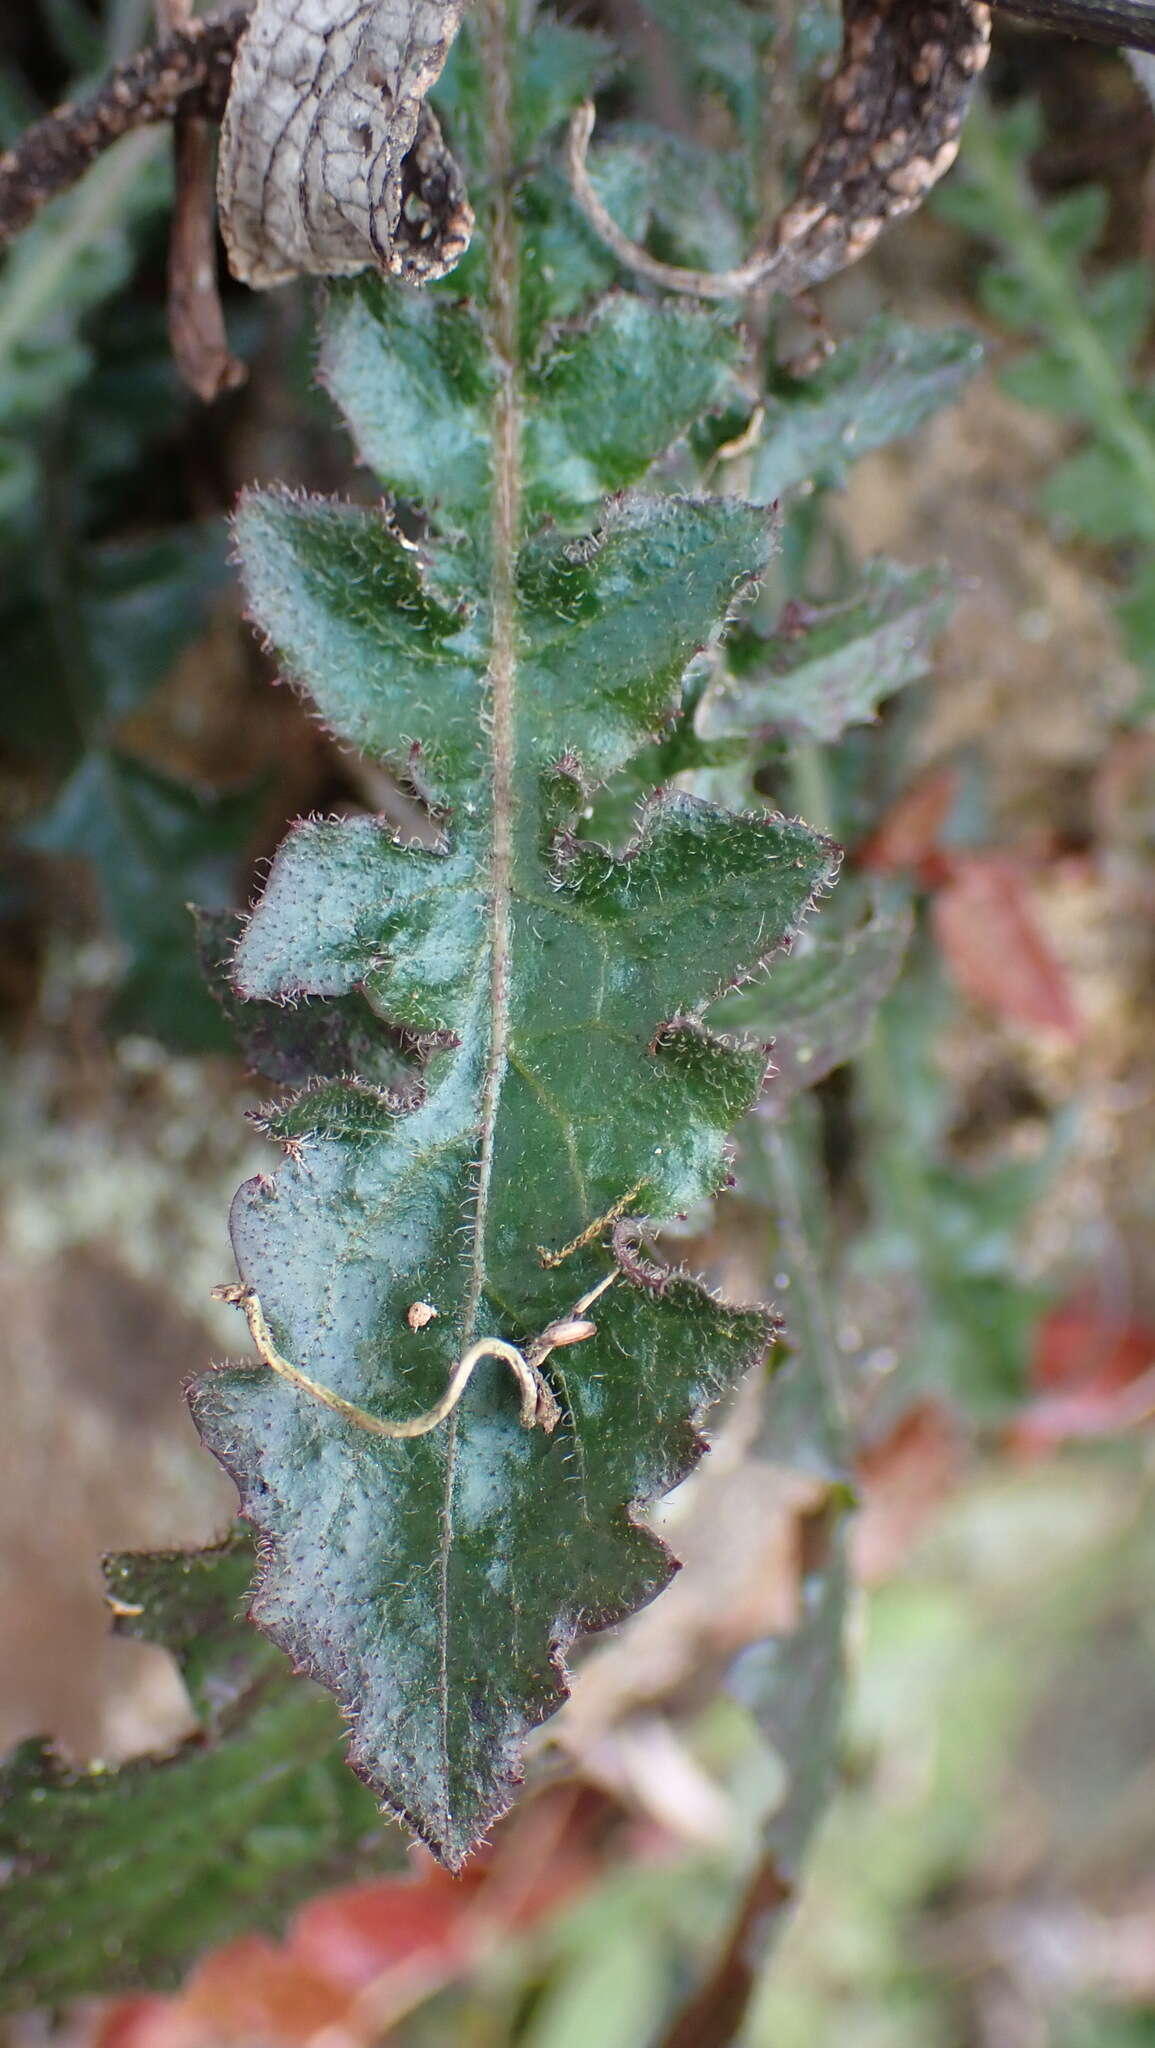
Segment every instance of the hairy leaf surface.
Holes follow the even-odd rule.
[[[287,1150],[279,1174],[243,1187],[233,1209],[233,1245],[282,1359],[377,1418],[406,1419],[436,1402],[458,1357],[482,1337],[522,1347],[616,1270],[607,1244],[615,1215],[676,1215],[726,1182],[728,1129],[759,1093],[765,1050],[718,1039],[701,1022],[707,1004],[778,951],[836,869],[835,851],[806,825],[768,814],[730,815],[668,788],[643,802],[632,841],[618,857],[578,836],[589,794],[659,733],[678,707],[684,670],[763,570],[772,540],[766,510],[731,499],[621,495],[720,396],[732,353],[712,315],[609,296],[562,326],[526,322],[517,280],[540,273],[532,242],[499,197],[489,213],[483,290],[475,304],[362,286],[335,293],[323,374],[387,489],[422,509],[419,540],[389,513],[265,493],[247,499],[236,528],[253,615],[331,730],[412,783],[441,826],[437,845],[401,844],[376,817],[305,820],[289,835],[236,949],[231,978],[241,1004],[355,1004],[425,1049],[421,1099],[402,1098],[356,1059],[266,1111],[265,1127]],[[597,1332],[544,1363],[562,1414],[555,1432],[523,1429],[509,1367],[486,1359],[445,1425],[412,1441],[377,1437],[262,1367],[221,1369],[200,1384],[195,1413],[265,1537],[254,1617],[348,1712],[356,1769],[451,1863],[459,1862],[512,1795],[522,1738],[564,1695],[564,1655],[577,1630],[605,1625],[656,1593],[673,1564],[635,1512],[685,1473],[700,1448],[697,1419],[765,1350],[767,1316],[724,1308],[686,1280],[654,1293],[618,1277],[592,1310]],[[642,388],[641,353],[663,366],[660,389]]]
[[[238,1621],[252,1567],[252,1544],[240,1533],[209,1552],[110,1557],[104,1572],[119,1631],[175,1651],[201,1728],[169,1757],[137,1759],[119,1769],[71,1767],[40,1741],[25,1742],[0,1769],[0,1957],[6,2008],[176,1979],[184,1963],[240,1927],[275,1927],[291,1907],[337,1873],[396,1865],[404,1854],[399,1835],[382,1827],[369,1796],[344,1767],[338,1717],[325,1694],[292,1678],[280,1656]]]

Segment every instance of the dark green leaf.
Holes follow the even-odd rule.
[[[98,69],[104,54],[101,37],[92,16],[79,0],[45,0],[43,11],[47,26],[59,55],[73,71],[81,73]]]
[[[930,664],[932,642],[950,615],[950,583],[942,570],[910,570],[881,560],[868,567],[862,590],[852,599],[820,608],[793,607],[788,621],[769,637],[748,632],[734,640],[727,664],[706,693],[696,719],[699,732],[708,740],[773,731],[828,743],[840,737],[848,725],[872,721],[881,702],[901,688],[925,675]]]
[[[548,340],[551,326],[586,314],[596,297],[622,281],[618,263],[579,213],[560,164],[525,186],[518,196],[519,213],[525,232],[519,328],[524,360],[530,363]],[[650,215],[653,178],[650,158],[636,147],[617,143],[595,146],[589,165],[600,195],[621,228],[635,240],[645,232]]]
[[[527,381],[526,466],[528,502],[536,512],[561,516],[596,505],[607,494],[637,482],[654,460],[724,395],[740,346],[732,325],[712,313],[684,307],[660,307],[635,297],[618,294],[601,303],[588,323],[566,334]]]
[[[964,1403],[969,1415],[1003,1422],[1023,1398],[1032,1330],[1044,1301],[1040,1291],[1024,1284],[1021,1243],[1033,1208],[1052,1181],[1065,1149],[1064,1124],[1058,1120],[1038,1157],[985,1167],[961,1165],[950,1157],[949,1122],[953,1105],[935,1054],[947,1002],[946,992],[916,953],[898,991],[882,1005],[876,1032],[858,1067],[861,1113],[872,1140],[864,1155],[872,1224],[856,1242],[856,1271],[902,1289],[907,1302],[894,1384],[915,1393],[945,1394]]]
[[[554,335],[550,350],[528,376],[524,458],[528,504],[539,513],[569,514],[598,505],[605,494],[631,484],[721,396],[739,349],[736,336],[713,313],[681,307],[662,308],[626,295],[611,295],[588,320]],[[427,295],[406,294],[376,281],[337,294],[322,363],[324,379],[350,420],[360,455],[399,496],[419,500],[446,521],[483,506],[489,480],[488,408],[492,401],[492,376],[479,323]]]
[[[194,916],[201,972],[234,1032],[251,1071],[278,1087],[300,1088],[317,1079],[337,1080],[354,1072],[373,1086],[401,1097],[417,1093],[420,1085],[412,1041],[401,1032],[389,1033],[361,994],[297,1006],[279,1002],[243,1001],[237,994],[231,978],[231,969],[244,920],[238,912],[197,909]]]
[[[339,1719],[328,1697],[297,1679],[251,1701],[211,1744],[196,1736],[166,1761],[149,1758],[112,1770],[74,1771],[37,1742],[23,1744],[0,1773],[0,1855],[7,1873],[1,1883],[3,2004],[10,2008],[111,1990],[172,1983],[184,1965],[242,1927],[276,1928],[293,1905],[339,1877],[399,1860],[398,1843],[385,1832],[370,1796],[345,1769]]]
[[[1103,342],[1120,368],[1132,372],[1149,334],[1155,297],[1155,283],[1149,262],[1145,261],[1116,266],[1104,276],[1091,281],[1086,294],[1086,309]]]
[[[984,167],[976,175],[965,129],[959,166],[937,190],[931,202],[936,213],[970,233],[990,239],[998,234]],[[990,124],[997,141],[1000,154],[1012,173],[1022,169],[1041,146],[1044,133],[1044,113],[1038,100],[1023,98],[994,117]]]
[[[339,1876],[398,1864],[402,1847],[343,1763],[339,1717],[326,1695],[290,1675],[279,1656],[237,1620],[252,1566],[251,1544],[240,1536],[209,1552],[108,1560],[109,1592],[121,1630],[175,1649],[204,1726],[170,1757],[139,1759],[118,1769],[70,1767],[39,1742],[25,1743],[0,1770],[0,2001],[7,2009],[110,1990],[171,1983],[191,1959],[242,1928],[277,1928],[295,1903]]]
[[[1109,194],[1104,187],[1087,185],[1078,188],[1051,202],[1042,213],[1044,229],[1053,251],[1062,261],[1076,265],[1093,251],[1102,237],[1110,204]]]
[[[187,528],[157,539],[91,551],[84,559],[83,579],[77,592],[77,622],[91,681],[93,709],[108,725],[136,707],[166,676],[186,647],[204,627],[210,603],[225,585],[227,536],[223,523],[202,528]]]
[[[115,1634],[167,1648],[177,1661],[195,1713],[203,1728],[212,1730],[259,1678],[284,1670],[280,1659],[246,1623],[245,1612],[256,1566],[252,1537],[239,1524],[219,1543],[202,1550],[113,1553],[103,1560],[103,1576]]]
[[[0,282],[0,521],[20,512],[36,475],[27,461],[24,437],[84,379],[92,361],[81,330],[85,315],[122,285],[133,260],[134,229],[166,203],[168,182],[158,133],[138,130],[97,163],[74,191],[54,201],[8,252]]]
[[[1087,405],[1085,381],[1078,367],[1056,349],[1042,348],[1029,351],[1011,361],[999,374],[999,382],[1008,393],[1025,404],[1078,419],[1085,416]]]
[[[953,402],[982,362],[982,348],[975,336],[960,330],[925,331],[888,318],[878,318],[852,341],[844,342],[814,376],[801,381],[780,377],[768,403],[754,463],[751,496],[768,501],[802,481],[838,483],[851,461],[915,429],[940,407]]]
[[[68,534],[50,528],[9,560],[13,572],[0,617],[5,653],[5,693],[0,718],[5,736],[18,750],[61,768],[73,765],[79,753],[112,739],[117,721],[136,707],[168,674],[179,655],[204,625],[210,602],[226,578],[226,535],[222,524],[143,542],[84,549]]]
[[[1144,508],[1135,491],[1133,473],[1123,454],[1105,442],[1093,442],[1059,465],[1046,480],[1041,495],[1046,511],[1059,527],[1105,544],[1130,540],[1135,534],[1137,521],[1149,529],[1152,523],[1151,512]]]
[[[767,514],[735,500],[618,497],[578,539],[544,526],[511,548],[486,494],[498,468],[503,391],[486,322],[443,292],[420,300],[371,288],[336,294],[326,374],[391,489],[428,501],[434,524],[418,549],[379,514],[267,494],[247,500],[237,526],[253,612],[332,729],[408,775],[442,817],[440,846],[400,845],[376,818],[306,821],[291,832],[237,949],[231,978],[242,1003],[356,1003],[427,1045],[423,1099],[402,1104],[370,1068],[325,1074],[265,1119],[289,1153],[277,1179],[249,1183],[234,1204],[234,1245],[280,1355],[376,1417],[403,1419],[436,1401],[458,1356],[489,1334],[523,1346],[614,1270],[598,1241],[622,1207],[662,1217],[697,1203],[726,1179],[726,1131],[760,1088],[762,1051],[717,1040],[699,1019],[724,986],[778,949],[835,869],[832,851],[812,830],[765,813],[733,817],[673,791],[653,796],[620,857],[571,836],[588,792],[653,738],[677,710],[685,668],[767,561]],[[657,1296],[619,1281],[596,1305],[597,1334],[546,1364],[564,1411],[555,1436],[522,1429],[508,1366],[487,1361],[444,1429],[408,1442],[378,1438],[260,1368],[220,1370],[200,1385],[195,1407],[204,1436],[235,1474],[267,1547],[255,1614],[274,1639],[335,1690],[352,1719],[354,1764],[447,1860],[458,1863],[511,1793],[521,1737],[563,1694],[563,1655],[576,1632],[624,1614],[664,1584],[671,1562],[631,1511],[675,1481],[696,1456],[695,1417],[760,1354],[766,1318],[724,1310],[687,1282]],[[712,316],[610,299],[521,367],[527,418],[541,412],[495,496],[519,489],[526,520],[642,470],[717,393],[728,359]],[[634,355],[643,346],[664,364],[664,391],[640,406]],[[580,1237],[585,1244],[554,1269],[541,1260]],[[454,453],[441,434],[463,419],[466,438]],[[408,1311],[421,1302],[438,1311],[413,1329]]]
[[[743,262],[751,229],[751,180],[748,166],[737,153],[721,152],[661,129],[639,126],[633,128],[631,142],[614,143],[613,150],[632,150],[644,179],[646,225],[640,237],[661,257],[696,268],[721,271]],[[594,158],[595,165],[612,155],[609,147]],[[609,191],[602,193],[613,212]]]
[[[259,800],[252,794],[205,796],[155,773],[127,755],[101,751],[89,754],[62,789],[49,811],[25,834],[27,842],[41,852],[83,856],[94,868],[108,923],[125,950],[126,968],[117,998],[116,1017],[125,1026],[151,1031],[170,1044],[198,1051],[227,1043],[227,1032],[198,972],[190,905],[194,901],[221,908],[237,900],[241,858],[252,839]]]
[[[1140,668],[1144,677],[1143,693],[1129,715],[1138,723],[1149,713],[1152,688],[1155,678],[1155,565],[1145,565],[1135,578],[1125,600],[1118,608],[1118,615],[1124,634],[1128,655]]]
[[[776,26],[771,14],[742,5],[740,0],[652,0],[646,11],[660,25],[680,71],[680,84],[687,97],[702,90],[722,94],[753,140],[757,137],[759,113],[764,119],[764,67],[775,38]]]
[[[544,141],[552,137],[580,100],[590,97],[619,67],[619,59],[608,42],[596,34],[544,16],[536,22],[532,36],[526,38],[516,103],[518,148],[527,155],[540,150]]]
[[[488,429],[494,375],[478,319],[433,294],[399,290],[385,280],[372,279],[333,289],[321,360],[321,377],[350,424],[360,460],[373,468],[387,488],[403,498],[420,501],[444,526],[484,507],[490,487],[491,450]]]
[[[478,721],[487,656],[487,595],[466,557],[439,550],[425,558],[378,516],[348,507],[298,503],[285,493],[249,497],[237,524],[254,612],[280,648],[291,679],[308,688],[327,723],[362,749],[414,775],[434,803],[479,803],[487,778],[487,745]],[[765,513],[735,501],[635,498],[610,506],[597,539],[569,542],[549,531],[526,547],[519,564],[528,687],[535,701],[524,740],[539,772],[574,751],[588,775],[601,778],[620,766],[676,709],[678,683],[691,653],[709,638],[733,593],[762,571],[771,541]]]
[[[1022,275],[1018,269],[1001,264],[990,266],[983,271],[979,283],[979,297],[984,308],[996,320],[1015,331],[1032,334],[1046,331],[1046,299],[1041,297],[1032,280]]]
[[[661,1544],[633,1524],[627,1507],[656,1497],[686,1472],[699,1447],[689,1420],[757,1359],[769,1333],[760,1315],[723,1312],[690,1283],[674,1283],[660,1301],[619,1284],[598,1333],[555,1378],[567,1411],[554,1439],[521,1431],[503,1367],[491,1363],[450,1431],[412,1443],[386,1443],[333,1421],[262,1371],[233,1369],[202,1383],[196,1411],[209,1440],[236,1461],[247,1504],[274,1548],[253,1612],[261,1625],[333,1685],[356,1720],[350,1758],[404,1816],[453,1863],[462,1860],[495,1808],[507,1802],[523,1732],[561,1703],[565,1651],[577,1630],[604,1626],[660,1591],[673,1567]],[[389,1352],[398,1392],[386,1383],[383,1345],[369,1397],[378,1413],[407,1411],[443,1385],[447,1347],[407,1332],[402,1296],[449,1304],[436,1265],[429,1261],[393,1295]],[[281,1288],[280,1335],[294,1356],[306,1356],[289,1317],[310,1316],[314,1274],[307,1269],[292,1300]],[[269,1230],[258,1247],[251,1226],[237,1232],[244,1264],[260,1279],[284,1254]],[[351,1393],[361,1393],[333,1343],[330,1355],[310,1346],[310,1365]],[[312,1142],[308,1159],[327,1174],[326,1194],[356,1194],[351,1175],[338,1190],[328,1154],[345,1148]],[[600,1266],[586,1258],[553,1298],[563,1309]],[[354,1289],[330,1308],[338,1329],[348,1320]],[[350,1277],[364,1301],[369,1273],[365,1265]],[[522,1333],[509,1317],[490,1317],[515,1336]],[[387,1319],[368,1302],[365,1312],[380,1329]],[[316,1201],[297,1214],[315,1227]],[[422,1370],[422,1350],[434,1353],[435,1371]]]

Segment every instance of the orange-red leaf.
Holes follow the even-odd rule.
[[[958,795],[959,775],[955,767],[945,766],[931,769],[919,777],[897,798],[859,854],[859,865],[878,874],[917,873],[926,884],[936,880],[941,859],[939,844],[941,833]]]
[[[996,853],[969,853],[952,856],[948,878],[931,905],[933,928],[945,962],[956,984],[970,1000],[1012,1023],[1054,1032],[1072,1040],[1081,1035],[1082,1023],[1069,982],[1042,929],[1032,897],[1028,870],[1012,856]]]
[[[857,1465],[863,1503],[852,1536],[855,1574],[868,1585],[879,1582],[899,1568],[956,1483],[963,1467],[964,1445],[957,1421],[941,1403],[926,1399],[910,1406],[886,1435],[860,1452]]]
[[[1008,1448],[1021,1455],[1037,1455],[1065,1442],[1119,1434],[1155,1416],[1155,1327],[1117,1314],[1085,1293],[1072,1298],[1043,1317],[1037,1331],[1031,1367],[1031,1384],[1041,1392],[1025,1406],[1008,1431]]]

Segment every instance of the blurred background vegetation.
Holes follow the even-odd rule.
[[[847,882],[823,919],[860,929],[864,994],[844,1059],[787,1113],[750,1120],[732,1195],[678,1252],[738,1297],[775,1296],[794,1348],[849,1419],[853,1472],[794,1367],[782,1383],[798,1411],[795,1464],[764,1448],[756,1399],[727,1418],[713,1457],[660,1513],[687,1570],[659,1604],[586,1653],[574,1702],[541,1742],[534,1793],[500,1833],[490,1863],[457,1886],[429,1869],[305,1907],[284,1945],[253,1935],[197,1964],[183,1992],[8,2024],[15,2048],[48,2038],[130,2048],[319,2042],[697,2048],[1135,2048],[1155,2042],[1155,1717],[1149,1419],[1155,1412],[1155,583],[1154,118],[1140,81],[1115,53],[999,24],[987,93],[942,196],[811,307],[774,318],[769,396],[806,431],[808,397],[878,318],[981,337],[983,368],[943,379],[940,409],[908,438],[848,411],[839,439],[782,476],[787,531],[776,601],[837,599],[868,556],[947,568],[956,595],[931,674],[836,740],[806,729],[765,746],[756,787],[848,846]],[[207,1296],[231,1271],[225,1224],[231,1189],[266,1156],[242,1119],[253,1090],[200,976],[187,904],[243,905],[291,816],[390,801],[390,792],[319,732],[247,633],[228,562],[227,511],[243,482],[276,478],[317,490],[364,491],[311,374],[312,294],[226,292],[230,339],[249,379],[207,410],[180,388],[165,341],[167,137],[134,135],[17,242],[0,272],[0,1009],[6,1082],[0,1118],[2,1740],[47,1732],[79,1759],[165,1749],[189,1728],[187,1695],[165,1651],[109,1637],[97,1560],[107,1550],[208,1542],[229,1524],[232,1491],[195,1442],[180,1384],[237,1335]],[[757,127],[767,205],[803,145],[813,84],[837,43],[836,21],[792,0],[608,0],[568,12],[620,43],[619,109],[664,132],[693,192],[698,151],[729,165]],[[36,0],[0,20],[0,144],[145,37],[146,0]],[[725,1955],[757,1848],[751,1813],[772,1807],[786,1862],[830,1776],[835,1791],[793,1915],[767,1891]],[[845,1722],[828,1761],[813,1707],[837,1686],[844,1477],[854,1485]],[[915,918],[900,978],[860,1043],[907,922]],[[671,2019],[705,1976],[712,2004]],[[742,452],[713,480],[743,488]]]

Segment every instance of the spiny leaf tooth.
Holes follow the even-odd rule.
[[[309,1140],[324,1137],[354,1138],[360,1135],[378,1137],[389,1122],[414,1113],[424,1099],[423,1089],[407,1095],[388,1087],[377,1086],[354,1074],[333,1077],[299,1092],[290,1099],[248,1113],[249,1118],[260,1132],[293,1151]]]

